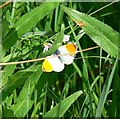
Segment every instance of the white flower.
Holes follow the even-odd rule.
[[[45,43],[43,44],[44,46],[43,52],[48,51],[50,47],[51,49],[52,45],[51,43]]]
[[[70,35],[64,35],[63,42],[64,43],[69,41],[70,39]]]

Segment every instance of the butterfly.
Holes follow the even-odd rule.
[[[65,68],[65,64],[68,65],[72,63],[74,59],[75,55],[77,52],[77,48],[78,48],[76,44],[71,42],[69,42],[65,45],[63,45],[58,48],[49,58],[49,56],[47,57],[46,58],[43,62],[42,65],[42,70],[45,72],[52,72],[52,71],[56,72],[60,72]]]

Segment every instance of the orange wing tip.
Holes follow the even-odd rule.
[[[58,48],[58,52],[59,51],[61,55],[60,58],[63,63],[67,65],[71,64],[73,62],[75,54],[77,53],[77,45],[74,43],[70,42],[66,45],[61,46]],[[62,54],[63,54],[63,55],[62,56]],[[65,55],[64,56],[64,54],[65,54]]]
[[[77,52],[77,48],[78,48],[76,44],[74,43],[68,43],[66,46],[66,48],[69,54],[71,55],[75,55]]]

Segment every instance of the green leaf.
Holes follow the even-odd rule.
[[[9,66],[5,66],[5,67],[2,74],[3,78],[2,76],[2,86],[3,86],[7,83],[8,79],[8,77],[12,75],[16,67],[16,65],[7,65]],[[1,89],[1,84],[0,87]]]
[[[37,22],[38,22],[44,17],[58,5],[58,3],[53,3],[47,2],[49,3],[43,3],[41,6],[37,7],[30,12],[26,14],[22,17],[20,19],[15,25],[16,29],[18,32],[18,36],[20,36],[25,33],[29,30],[34,26],[35,26]]]
[[[51,48],[47,51],[46,52],[42,52],[40,55],[40,57],[43,57],[48,56],[52,54],[57,50],[60,45],[61,47],[62,41],[63,43],[63,38],[64,34],[62,30],[61,32],[60,32],[56,35],[54,44],[53,44],[52,48]]]
[[[8,62],[11,58],[14,59],[17,57],[18,60],[18,52],[14,52],[16,53],[7,54],[9,55],[2,57],[2,62]]]
[[[8,97],[6,99],[4,103],[5,103],[7,107],[10,107],[12,103],[13,99],[13,94]]]
[[[10,31],[8,35],[6,35],[6,36],[3,40],[3,48],[7,50],[8,49],[15,44],[18,39],[17,38],[16,36],[15,38],[16,34],[17,31],[18,37],[18,38],[20,37],[25,33],[30,30],[30,29],[36,25],[36,23],[37,23],[51,11],[59,4],[57,2],[53,3],[52,1],[52,3],[48,2],[45,3],[44,2],[41,6],[37,7],[30,12],[21,17],[16,23],[15,25],[15,29]]]
[[[8,32],[9,28],[9,22],[5,19],[7,18],[3,18],[2,23],[2,37],[5,37]],[[7,14],[7,13],[6,12],[6,14]]]
[[[11,108],[11,110],[15,113],[13,114],[17,117],[24,117],[32,106],[33,105],[33,101],[29,99],[29,97],[27,94],[24,98],[24,100],[21,100],[21,103],[20,101]]]
[[[5,117],[10,118],[11,117],[15,117],[14,112],[5,105],[2,109],[2,117],[4,118]]]
[[[49,56],[55,52],[56,50],[60,45],[61,44],[56,44],[51,47],[53,48],[51,48],[47,51],[40,53],[40,56],[38,57],[44,57]]]
[[[5,38],[3,38],[2,45],[4,50],[6,50],[13,46],[16,42],[18,40],[18,36],[17,32],[15,28],[12,28],[7,34]],[[12,34],[12,35],[11,36],[11,34]]]
[[[58,117],[58,113],[59,113],[59,117],[62,117],[64,114],[68,109],[74,102],[76,99],[77,101],[77,98],[84,92],[81,91],[79,91],[71,95],[65,99],[60,102],[60,104],[58,104],[45,114],[44,117]]]
[[[4,101],[7,96],[13,92],[16,88],[21,86],[25,81],[28,76],[36,71],[37,67],[38,67],[40,66],[35,67],[37,66],[33,66],[32,68],[27,68],[29,69],[19,71],[13,75],[9,77],[9,79],[7,83],[4,87],[2,91],[2,100]]]
[[[37,83],[42,73],[41,68],[38,68],[38,70],[32,74],[27,78],[25,83],[22,89],[18,98],[17,99],[16,105],[15,103],[11,108],[14,112],[14,113],[16,116],[17,117],[24,117],[28,112],[32,106],[33,105],[33,101],[31,99],[32,94]]]
[[[120,48],[119,44],[120,40],[120,34],[114,30],[109,26],[98,20],[90,16],[85,14],[72,9],[68,8],[64,6],[61,6],[66,13],[75,21],[78,25],[81,24],[81,28],[87,33],[85,34],[88,34],[90,38],[106,51],[107,53],[114,57],[115,57],[119,54],[120,54]],[[120,55],[119,56],[120,59]]]

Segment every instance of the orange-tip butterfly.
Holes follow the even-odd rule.
[[[64,68],[66,63],[66,65],[68,65],[72,63],[74,59],[74,57],[77,52],[77,45],[74,43],[69,42],[68,44],[61,46],[55,51],[56,52],[52,54],[50,58],[49,55],[43,62],[42,66],[42,70],[45,72],[50,72],[54,71],[57,72],[61,72]]]

